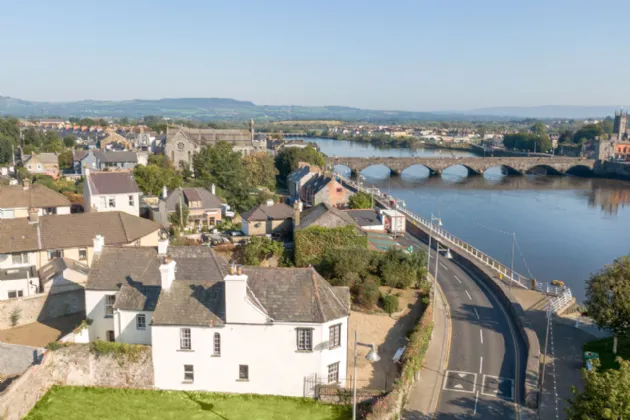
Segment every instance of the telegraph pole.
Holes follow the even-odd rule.
[[[512,239],[512,248],[511,267],[510,279],[511,279],[509,286],[510,291],[511,290],[512,284],[512,283],[514,280],[514,274],[513,276],[514,270],[514,261],[515,241],[515,232],[513,232]]]

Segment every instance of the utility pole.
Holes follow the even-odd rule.
[[[509,286],[509,288],[511,291],[512,283],[514,280],[514,274],[513,276],[514,270],[514,261],[515,241],[515,232],[513,232],[512,239],[512,249],[511,268],[510,278],[511,280]]]
[[[182,229],[184,228],[183,221],[183,211],[182,198],[183,192],[181,188],[180,186],[179,202],[180,218],[180,225]]]
[[[551,308],[550,305],[547,309],[547,321],[545,339],[545,346],[543,354],[543,362],[542,373],[540,382],[539,399],[538,410],[540,414],[541,403],[543,397],[544,387],[544,383],[546,363],[546,359],[548,344],[549,333],[550,327],[551,317],[552,315]]]

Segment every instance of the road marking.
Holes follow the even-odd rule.
[[[479,371],[480,375],[482,373],[483,361],[483,357],[480,357],[480,367]]]
[[[472,413],[476,415],[477,409],[478,400],[479,396],[479,391],[477,391],[476,394],[474,408],[474,412]]]
[[[444,390],[474,394],[477,389],[476,382],[478,376],[476,373],[457,371],[452,371],[446,370],[444,373],[444,381],[442,389]]]
[[[486,396],[490,396],[511,401],[514,401],[514,382],[512,379],[489,375],[483,375],[482,379],[481,394]]]
[[[438,264],[444,269],[448,271],[448,268],[441,263]]]
[[[480,319],[480,317],[476,309],[477,308],[473,308],[476,315],[477,319]]]
[[[468,291],[466,289],[466,293],[469,299],[472,300],[472,298]]]
[[[461,284],[462,283],[460,279],[456,276],[454,274],[454,278]]]
[[[481,328],[480,330],[480,336],[481,344],[483,344],[483,336]]]

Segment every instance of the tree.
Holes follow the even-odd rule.
[[[24,130],[23,134],[23,138],[24,146],[31,146],[35,148],[40,148],[43,144],[43,138],[40,132],[31,127],[29,127]]]
[[[193,166],[196,177],[204,185],[209,186],[214,183],[218,188],[217,193],[238,211],[243,211],[253,207],[255,200],[255,196],[251,194],[253,188],[248,181],[248,175],[242,161],[242,157],[240,153],[232,150],[232,146],[228,142],[221,141],[214,146],[202,148],[199,153],[195,154],[193,158]]]
[[[373,205],[373,200],[371,195],[364,192],[358,192],[350,196],[348,206],[352,209],[371,209]]]
[[[166,186],[169,191],[179,187],[183,182],[181,177],[172,167],[163,167],[153,164],[148,164],[147,166],[139,165],[134,168],[134,178],[139,188],[147,195],[160,195],[164,186]]]
[[[390,248],[384,255],[380,267],[380,274],[383,284],[391,287],[402,288],[407,288],[416,285],[420,285],[424,279],[425,275],[425,271],[426,259],[424,253],[418,253],[408,254],[400,249]]]
[[[547,128],[545,124],[541,122],[536,122],[530,129],[535,135],[540,136],[545,135],[547,132]]]
[[[616,354],[616,344],[618,336],[627,336],[630,331],[630,257],[624,256],[614,261],[612,265],[607,265],[597,273],[591,275],[587,281],[586,298],[585,304],[588,314],[600,328],[612,331],[614,338],[613,350]]]
[[[278,177],[279,182],[284,185],[287,177],[290,173],[297,169],[300,162],[305,162],[316,166],[323,167],[325,166],[325,160],[323,155],[314,148],[310,146],[303,148],[285,148],[280,151],[276,157],[275,161],[275,165],[279,172]]]
[[[53,131],[48,131],[43,135],[43,139],[42,150],[45,152],[58,153],[62,152],[65,148],[64,142],[62,140],[59,136],[57,132]]]
[[[614,128],[613,119],[609,116],[608,115],[600,124],[600,125],[604,134],[613,134],[613,130]]]
[[[0,134],[0,164],[12,163],[13,157],[13,148],[14,144],[10,137],[6,136],[7,135]]]
[[[73,135],[71,134],[67,134],[67,135],[63,137],[63,142],[66,148],[73,148],[76,144],[76,142],[77,138]]]
[[[597,124],[587,124],[582,127],[577,131],[575,133],[573,137],[573,142],[576,144],[580,144],[581,140],[583,143],[582,139],[591,140],[598,136],[602,135],[603,131],[601,125]]]
[[[249,184],[256,187],[265,187],[271,190],[275,190],[276,184],[276,177],[279,173],[275,166],[274,158],[266,152],[260,152],[256,153],[250,154],[243,158],[243,165],[247,171]]]
[[[66,149],[58,155],[58,157],[59,165],[60,169],[71,169],[73,166],[73,157],[72,150],[68,149]]]
[[[258,237],[254,236],[250,240],[243,248],[243,256],[245,265],[260,265],[261,261],[267,260],[273,256],[278,257],[284,254],[284,244],[266,237]]]
[[[177,204],[175,212],[169,214],[169,219],[170,223],[179,227],[179,228],[183,228],[187,226],[189,214],[189,208],[182,202]]]
[[[566,409],[568,420],[609,419],[625,419],[630,418],[630,362],[617,357],[618,369],[599,370],[599,360],[595,360],[591,371],[583,369],[584,391],[580,393],[576,387],[572,386],[573,397],[568,400],[568,405]]]

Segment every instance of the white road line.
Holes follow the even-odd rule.
[[[482,345],[483,343],[483,336],[481,328],[480,330],[480,339]]]
[[[483,357],[480,357],[480,367],[479,371],[480,375],[482,373],[483,361]]]
[[[474,412],[472,413],[476,415],[477,409],[477,408],[479,393],[479,391],[477,391],[476,394],[474,408]]]
[[[472,298],[468,291],[466,289],[466,293],[469,299],[472,300]]]
[[[454,274],[454,278],[461,284],[462,283],[460,279],[456,276]]]
[[[476,309],[477,308],[473,308],[476,315],[477,319],[480,319],[480,317]]]
[[[441,263],[438,264],[444,269],[448,271],[448,268]]]

